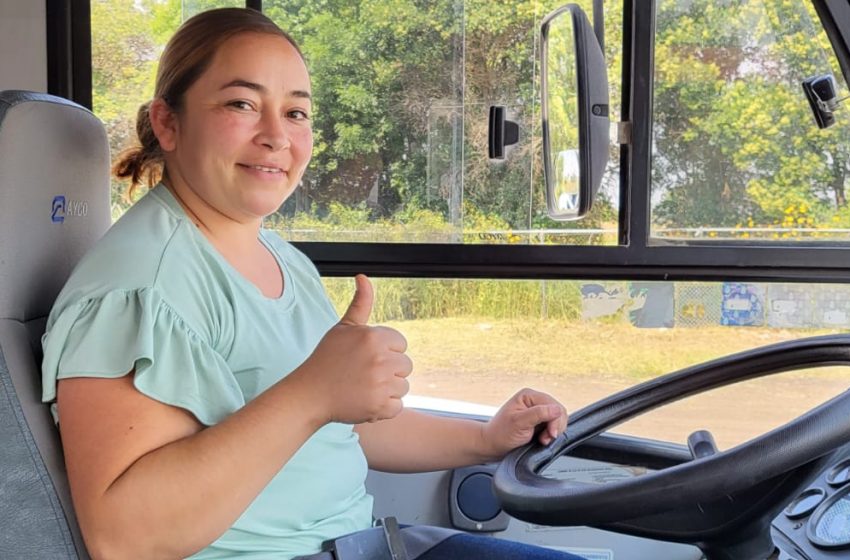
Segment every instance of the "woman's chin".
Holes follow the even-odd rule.
[[[266,193],[261,196],[256,196],[244,201],[243,206],[245,213],[253,217],[263,218],[276,213],[288,198],[292,191],[290,190],[284,194],[278,193]]]

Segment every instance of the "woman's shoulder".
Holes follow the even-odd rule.
[[[164,201],[158,191],[154,188],[125,213],[78,263],[59,297],[57,304],[85,299],[96,299],[114,291],[159,290],[191,281],[187,277],[192,275],[193,262],[198,260],[194,253],[191,231],[191,225],[184,215],[180,215]]]

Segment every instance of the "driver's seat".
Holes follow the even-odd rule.
[[[77,261],[110,225],[109,147],[103,125],[90,111],[67,100],[44,94],[21,91],[0,91],[0,557],[18,560],[69,559],[88,559],[71,503],[60,440],[49,407],[41,403],[41,339],[50,307]]]

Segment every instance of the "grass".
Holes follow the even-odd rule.
[[[827,333],[823,330],[723,327],[640,329],[623,322],[592,322],[561,320],[494,319],[481,316],[384,322],[403,333],[410,343],[408,352],[415,364],[411,382],[411,394],[498,406],[517,390],[527,386],[550,393],[572,411],[644,380],[725,355],[773,343]],[[724,387],[659,408],[614,429],[618,432],[683,443],[694,430],[710,429],[721,449],[726,449],[779,426],[848,388],[850,367],[833,367],[795,371]]]
[[[697,328],[641,329],[628,324],[558,320],[467,318],[420,319],[405,321],[391,321],[384,323],[402,332],[408,339],[409,351],[418,372],[452,372],[474,379],[498,372],[505,376],[554,379],[566,376],[572,378],[587,376],[595,378],[628,379],[636,382],[729,354],[773,343],[832,332],[824,330],[755,328],[718,326]],[[847,377],[847,368],[830,368],[832,375]],[[805,370],[792,375],[808,375]]]

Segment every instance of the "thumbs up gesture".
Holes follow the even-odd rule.
[[[367,325],[373,304],[373,289],[366,275],[359,275],[355,278],[356,290],[351,303],[339,322],[328,331],[301,369],[315,384],[317,401],[324,409],[326,420],[355,424],[378,421],[396,416],[403,408],[401,398],[410,390],[406,377],[412,372],[412,362],[406,354],[407,340],[395,329]]]
[[[370,317],[374,301],[374,293],[371,283],[367,277],[363,274],[355,276],[355,282],[356,286],[353,298],[347,310],[339,322],[351,325],[366,325]]]

